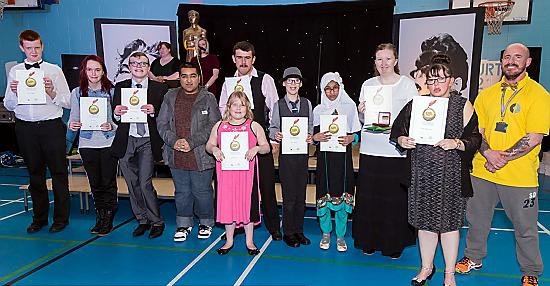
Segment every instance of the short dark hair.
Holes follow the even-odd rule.
[[[183,62],[179,67],[178,72],[181,73],[181,70],[184,68],[188,68],[195,69],[200,78],[201,77],[202,77],[200,68],[199,67],[196,63],[190,62]]]
[[[160,43],[159,41],[158,48],[159,51],[161,47],[164,46],[171,51],[172,51],[172,49],[171,44],[167,42],[161,41]]]
[[[433,76],[437,76],[439,75],[439,71],[443,71],[443,73],[447,76],[454,77],[454,73],[451,64],[451,60],[449,56],[443,53],[439,53],[437,54],[436,54],[432,57],[431,62],[427,69],[426,77]]]
[[[149,63],[149,59],[147,55],[145,53],[141,52],[137,51],[139,52],[134,52],[129,56],[128,60],[128,62],[130,58],[138,58],[143,57],[147,58],[148,63]]]
[[[254,45],[246,41],[240,41],[235,44],[233,48],[233,55],[235,55],[236,50],[240,49],[241,50],[247,52],[251,51],[253,58],[255,55],[255,50]]]
[[[42,40],[40,34],[33,30],[25,30],[21,32],[19,36],[19,42],[21,46],[23,45],[23,41],[33,41],[40,40],[41,45],[42,44]]]

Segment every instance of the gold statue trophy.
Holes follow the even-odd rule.
[[[198,45],[198,41],[201,39],[206,38],[207,31],[203,28],[198,25],[199,19],[199,13],[193,9],[188,12],[188,18],[191,26],[183,31],[183,45],[186,50],[186,62],[190,62],[192,58],[199,56]]]

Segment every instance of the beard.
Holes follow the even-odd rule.
[[[512,81],[516,79],[526,70],[526,66],[520,67],[518,65],[514,65],[510,64],[508,65],[507,65],[502,69],[502,73],[503,73],[506,80]],[[514,72],[511,72],[507,71],[507,67],[509,67],[510,66],[514,66],[518,68],[518,71]]]

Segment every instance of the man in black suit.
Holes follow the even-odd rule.
[[[114,109],[113,113],[114,121],[119,125],[111,148],[114,155],[119,158],[120,167],[128,187],[132,210],[140,225],[133,231],[133,236],[141,236],[150,228],[149,238],[155,238],[161,236],[165,226],[159,210],[156,192],[152,184],[152,179],[154,167],[154,162],[162,160],[161,147],[163,143],[157,130],[156,117],[158,116],[164,95],[167,91],[167,86],[161,83],[148,80],[149,60],[145,53],[135,52],[129,58],[129,66],[132,78],[116,84],[113,101]],[[142,88],[147,89],[147,104],[141,106],[141,111],[147,114],[147,123],[121,123],[121,116],[128,111],[127,103],[121,103],[121,94],[123,88]]]

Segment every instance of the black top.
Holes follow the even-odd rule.
[[[150,69],[152,73],[156,76],[169,76],[176,72],[178,72],[178,69],[180,65],[180,62],[175,56],[171,61],[164,65],[161,65],[160,60],[160,58],[155,59],[151,64],[151,68]]]

